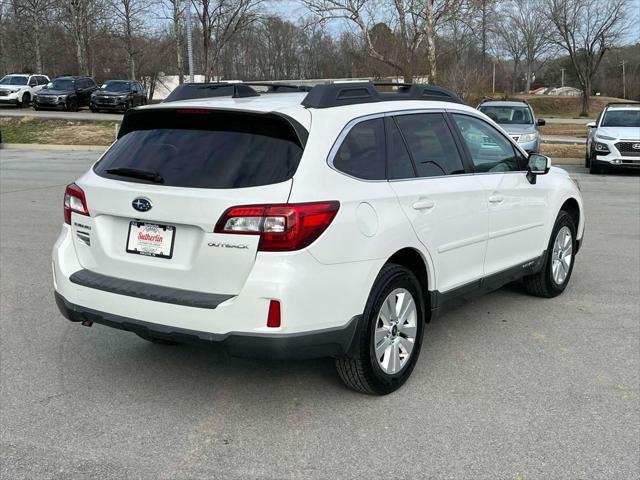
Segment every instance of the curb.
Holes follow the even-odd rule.
[[[68,145],[46,144],[28,144],[6,143],[0,144],[0,149],[31,150],[61,150],[72,151],[104,151],[110,146],[82,145]]]

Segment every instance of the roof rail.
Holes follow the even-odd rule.
[[[265,87],[268,93],[302,92],[309,91],[310,87],[287,84],[272,83],[266,82],[212,82],[210,83],[184,83],[175,88],[167,97],[163,102],[169,102],[192,99],[221,97],[242,98],[255,97],[261,94],[252,87]]]
[[[402,83],[381,83],[359,82],[355,83],[340,83],[315,85],[301,103],[306,108],[327,108],[339,106],[385,101],[408,100],[432,100],[457,103],[464,103],[457,95],[450,91],[441,87],[430,85]],[[391,86],[397,87],[398,92],[379,92],[375,87]]]
[[[528,101],[525,99],[498,99],[487,97],[486,97],[482,99],[482,101],[477,105],[479,106],[485,103],[490,102],[518,102],[523,103],[527,105],[530,105]]]

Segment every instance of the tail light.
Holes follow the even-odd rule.
[[[84,191],[79,186],[74,183],[67,186],[64,197],[64,217],[65,223],[70,224],[71,222],[71,216],[72,212],[87,216],[89,216],[89,212]]]
[[[247,234],[260,235],[258,251],[292,251],[301,249],[306,247],[316,240],[332,222],[339,209],[339,202],[335,201],[295,204],[238,206],[228,209],[222,216],[214,229],[215,233],[236,234]]]

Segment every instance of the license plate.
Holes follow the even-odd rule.
[[[175,235],[175,227],[173,226],[148,223],[136,221],[130,221],[126,251],[130,253],[163,258],[172,258]]]

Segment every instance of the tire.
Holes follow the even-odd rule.
[[[39,108],[38,106],[34,104],[33,107],[33,108],[35,111],[39,111],[40,110],[40,106]]]
[[[67,110],[73,112],[75,112],[79,110],[78,100],[76,99],[70,99],[67,105]]]
[[[550,298],[560,295],[566,288],[570,280],[575,261],[576,243],[576,226],[571,216],[566,211],[561,210],[556,220],[547,249],[543,267],[537,274],[524,277],[524,286],[528,293],[539,297]],[[560,279],[553,273],[560,268],[565,277]],[[570,240],[566,236],[566,232],[570,233]],[[568,267],[566,257],[570,258]]]
[[[174,345],[178,345],[178,342],[173,341],[160,338],[149,335],[139,334],[141,333],[136,333],[136,335],[145,340],[155,344],[169,346]]]
[[[587,151],[585,153],[585,162],[584,164],[585,168],[590,168],[590,153],[591,152]]]
[[[590,161],[589,172],[591,174],[602,174],[603,172],[603,170],[601,166],[597,165],[594,161]]]
[[[25,92],[23,95],[22,99],[18,106],[22,108],[23,107],[27,107],[30,105],[31,101],[31,97],[29,93]]]
[[[411,271],[402,266],[394,264],[386,264],[380,272],[373,286],[365,307],[364,313],[354,340],[355,346],[352,356],[337,358],[335,362],[338,374],[347,387],[359,392],[375,395],[386,395],[400,388],[409,377],[419,357],[425,321],[423,296],[419,282]],[[408,304],[407,292],[413,301],[413,312],[409,307],[408,314],[397,323],[397,310],[391,315],[384,315],[383,305],[389,305],[386,301],[392,301],[400,310]],[[388,347],[379,350],[380,356],[376,354],[376,336],[380,347],[383,343]],[[411,345],[411,349],[407,351],[407,345]],[[384,308],[388,312],[394,310]]]

